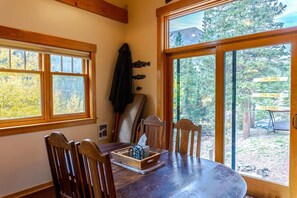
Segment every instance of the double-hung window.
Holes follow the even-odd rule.
[[[86,87],[88,83],[88,72],[87,74],[88,60],[83,59],[75,57],[55,55],[50,55],[50,78],[51,82],[50,84],[52,89],[51,94],[52,107],[51,111],[53,117],[66,115],[73,116],[84,115],[87,111],[88,107],[86,102],[88,97],[88,90]]]
[[[39,37],[50,37],[49,41],[43,41],[37,46],[38,41],[31,42],[15,42],[20,39],[12,36],[11,40],[1,39],[2,33],[0,27],[0,136],[26,132],[30,132],[86,124],[95,123],[96,119],[95,106],[95,56],[96,46],[92,44],[84,43],[76,41],[34,33]],[[13,32],[19,30],[2,27],[2,29]],[[24,38],[31,41],[36,38],[27,38],[24,32]]]

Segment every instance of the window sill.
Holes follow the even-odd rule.
[[[20,134],[22,134],[34,132],[49,130],[53,129],[71,127],[81,125],[93,124],[96,123],[96,119],[92,118],[87,118],[83,119],[79,119],[62,121],[52,122],[42,123],[26,125],[17,126],[7,127],[0,128],[0,137],[5,136]]]

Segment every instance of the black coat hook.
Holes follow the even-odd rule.
[[[147,76],[138,74],[134,76],[132,76],[132,79],[139,80],[143,79]]]
[[[139,61],[137,61],[133,63],[132,64],[133,67],[135,68],[139,68],[147,66],[150,66],[150,62],[146,62],[138,60]]]

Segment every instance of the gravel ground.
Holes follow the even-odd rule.
[[[272,132],[268,132],[264,129],[251,129],[251,136],[244,140],[241,138],[241,134],[238,134],[236,139],[236,170],[241,173],[273,182],[288,185],[289,157],[289,132],[285,131]],[[209,159],[215,154],[209,150],[214,150],[214,136],[207,136],[203,135],[202,140],[202,144],[201,157]],[[231,153],[230,138],[226,137],[227,144],[225,149],[226,153],[225,164],[230,167],[231,157]]]

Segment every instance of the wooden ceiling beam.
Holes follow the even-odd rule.
[[[114,5],[103,0],[56,0],[56,1],[70,5],[74,7],[82,9],[111,19],[124,23],[128,23],[128,12],[126,9],[118,7]]]

